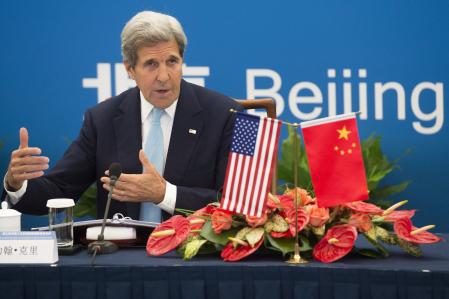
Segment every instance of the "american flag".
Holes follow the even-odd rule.
[[[272,177],[272,167],[277,153],[278,145],[278,141],[281,125],[281,121],[269,118],[261,118],[257,116],[237,112],[237,116],[232,138],[231,150],[229,155],[223,192],[220,207],[225,210],[251,216],[261,217],[265,209],[266,199]]]

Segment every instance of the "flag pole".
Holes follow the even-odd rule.
[[[293,151],[294,161],[294,195],[295,217],[295,238],[294,253],[293,257],[286,261],[287,263],[294,264],[301,264],[309,262],[300,256],[300,250],[298,232],[298,189],[297,191],[298,183],[298,160],[299,152],[298,141],[297,130],[300,124],[294,123],[292,125],[295,131],[294,140],[294,147]]]

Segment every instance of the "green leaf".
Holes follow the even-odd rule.
[[[282,141],[281,149],[282,147],[281,157],[278,162],[278,179],[288,184],[293,184],[294,180],[294,167],[295,155],[298,155],[297,169],[298,173],[298,185],[303,188],[308,190],[312,189],[311,181],[307,159],[304,148],[301,144],[299,135],[296,129],[292,127],[288,126],[288,134],[287,138]],[[298,153],[294,153],[294,143],[295,137],[298,141]]]
[[[288,230],[289,229],[289,225],[283,217],[278,214],[274,214],[271,219],[270,221],[274,223],[273,224],[272,230],[275,232],[284,232]]]
[[[287,253],[291,253],[294,252],[295,243],[295,239],[293,238],[274,238],[269,235],[270,234],[265,234],[266,238],[271,245],[271,247],[269,246],[265,246],[271,248],[277,251],[280,251],[283,255],[284,257]],[[300,250],[301,252],[310,251],[312,248],[307,238],[301,235],[299,236]]]
[[[264,228],[253,228],[255,229],[251,229],[245,236],[246,240],[247,240],[251,247],[255,247],[253,246],[258,243],[263,236],[264,232],[265,232]]]
[[[383,242],[387,244],[393,245],[397,245],[397,238],[395,234],[392,234],[387,230],[381,227],[376,225],[375,228],[376,232],[376,236]]]
[[[418,257],[422,255],[422,251],[419,245],[415,244],[399,238],[397,238],[398,244],[403,250],[413,256]]]
[[[193,240],[187,243],[185,248],[183,260],[189,260],[197,254],[199,250],[207,241],[208,240],[195,239],[197,240]]]
[[[382,255],[384,257],[388,257],[389,255],[389,251],[378,242],[376,240],[372,239],[367,235],[366,234],[362,234],[368,241],[370,243],[376,248],[380,255]]]
[[[410,185],[411,181],[406,181],[404,182],[399,184],[393,185],[389,185],[378,188],[373,190],[370,194],[371,197],[374,197],[380,200],[380,199],[384,199],[389,197],[395,194],[401,193],[402,192]]]
[[[374,225],[370,230],[366,231],[364,234],[372,240],[377,241],[377,238],[376,229]]]
[[[357,253],[362,255],[365,256],[372,258],[384,258],[386,257],[379,252],[379,251],[371,249],[357,249],[356,251]]]
[[[299,234],[300,247],[300,251],[308,251],[313,249],[310,243],[310,241],[307,237],[300,235]]]
[[[176,248],[177,253],[183,255],[186,248],[186,245],[193,240],[198,239],[200,238],[198,236],[194,236],[190,235]]]
[[[319,237],[320,237],[324,236],[325,230],[325,225],[323,225],[319,227],[313,227],[312,225],[311,229],[313,233],[314,234]]]
[[[397,164],[400,159],[391,162],[383,152],[381,148],[381,137],[372,135],[369,138],[362,142],[362,151],[366,173],[368,186],[370,193],[370,202],[377,204],[386,198],[404,191],[410,183],[409,181],[404,182],[396,185],[379,187],[381,181],[389,174],[396,169],[399,168]]]
[[[244,240],[245,240],[245,238],[246,234],[250,232],[253,229],[250,227],[244,227],[240,229],[234,237],[237,239]]]
[[[224,231],[220,234],[215,234],[212,227],[211,221],[210,220],[206,222],[205,223],[201,231],[200,235],[207,240],[213,243],[219,244],[223,246],[225,246],[229,241],[228,237],[232,237],[236,234],[239,229],[237,228],[231,228],[230,230]]]
[[[97,189],[95,185],[92,185],[82,194],[80,198],[77,202],[74,208],[74,212],[73,212],[75,217],[83,217],[88,215],[94,217],[96,217],[96,195]]]
[[[202,246],[201,246],[198,252],[198,254],[209,254],[214,253],[218,251],[221,251],[221,248],[216,249],[218,248],[215,246],[216,245],[209,242],[207,242]]]
[[[246,240],[246,235],[253,229],[250,227],[244,227],[240,229],[233,237],[242,241]],[[237,241],[232,241],[234,249],[235,247],[236,249],[238,245]]]
[[[271,245],[272,247],[281,252],[282,252],[283,256],[291,252],[294,252],[294,248],[295,240],[292,238],[274,238],[272,237],[268,234],[266,234],[266,238]]]

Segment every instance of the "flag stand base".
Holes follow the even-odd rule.
[[[309,262],[305,259],[301,258],[299,254],[298,254],[293,255],[290,259],[286,261],[286,263],[293,264],[304,264]]]
[[[289,260],[285,261],[290,264],[303,264],[308,263],[308,261],[300,256],[300,251],[299,244],[297,243],[295,243],[295,249],[294,254]]]

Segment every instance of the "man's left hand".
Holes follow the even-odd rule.
[[[152,202],[156,204],[160,203],[163,199],[165,195],[166,183],[165,179],[159,174],[155,168],[149,161],[145,155],[143,150],[140,150],[139,154],[139,158],[143,166],[144,172],[141,174],[128,174],[122,173],[116,183],[111,197],[119,201],[132,202]],[[109,192],[111,188],[110,185],[110,178],[106,176],[101,178],[104,188]],[[106,175],[108,175],[108,171],[105,171]]]

